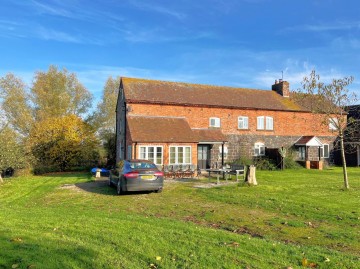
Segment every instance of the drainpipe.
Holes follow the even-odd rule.
[[[222,145],[222,168],[224,165],[224,143],[226,142],[223,142]]]
[[[136,154],[136,150],[137,142],[135,142],[134,145],[134,151],[132,155],[134,159],[137,159]]]

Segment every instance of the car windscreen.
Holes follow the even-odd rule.
[[[152,169],[157,168],[155,164],[146,162],[131,162],[130,165],[131,169]]]

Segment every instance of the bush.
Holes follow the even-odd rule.
[[[38,166],[34,167],[33,172],[34,175],[40,175],[48,173],[57,172],[61,171],[60,167],[55,165],[50,165],[48,166]]]
[[[253,159],[246,156],[243,156],[233,162],[233,164],[238,164],[246,166],[249,165],[253,164]]]
[[[267,158],[258,158],[254,160],[254,165],[258,168],[256,169],[263,170],[276,170],[276,164],[271,160]]]
[[[276,166],[273,160],[270,159],[266,157],[258,157],[254,158],[244,157],[240,157],[240,158],[234,161],[233,163],[235,164],[239,164],[247,166],[250,165],[254,165],[260,170],[276,170]]]
[[[284,161],[284,168],[287,169],[299,169],[303,167],[296,161],[295,162],[296,153],[293,149],[289,149],[287,154],[283,161]]]

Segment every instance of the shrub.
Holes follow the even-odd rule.
[[[261,157],[263,158],[256,158],[254,161],[254,165],[258,168],[256,169],[263,170],[276,170],[276,164],[271,160],[265,157]]]
[[[284,165],[285,169],[299,169],[303,167],[296,161],[295,160],[296,156],[296,152],[292,149],[289,149],[287,154],[283,161],[284,161]]]
[[[50,165],[48,166],[38,166],[34,167],[33,172],[34,175],[40,175],[48,173],[57,172],[61,171],[60,167],[55,165]]]
[[[241,157],[233,162],[235,164],[246,165],[244,166],[249,165],[253,164],[253,159],[246,156],[241,156]]]

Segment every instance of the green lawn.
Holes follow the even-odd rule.
[[[116,191],[101,183],[94,183],[91,177],[86,174],[64,174],[8,179],[0,187],[0,268],[231,268],[304,268],[301,261],[306,258],[308,267],[325,268],[360,268],[360,168],[349,168],[350,190],[343,190],[341,168],[321,171],[311,170],[257,171],[258,187],[249,187],[241,183],[212,188],[195,188],[200,182],[166,182],[163,193],[146,193],[116,196]],[[206,179],[200,183],[208,184]]]

